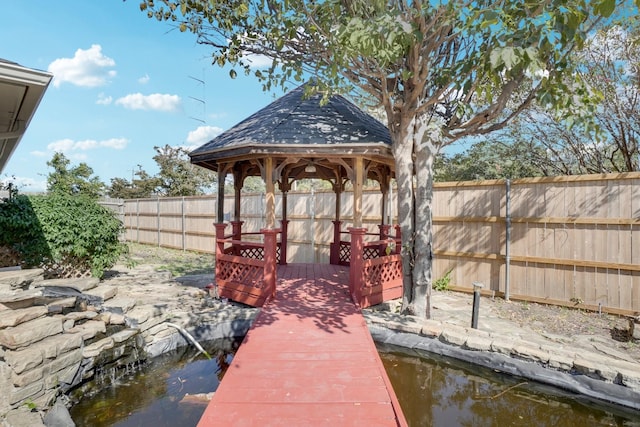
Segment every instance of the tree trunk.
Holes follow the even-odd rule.
[[[437,143],[436,135],[429,135],[429,141],[425,142],[424,137],[427,126],[423,120],[422,119],[407,120],[405,126],[399,127],[399,131],[393,135],[393,145],[396,164],[396,177],[398,188],[398,220],[401,228],[402,238],[403,284],[403,299],[402,312],[424,318],[430,318],[431,314],[432,252],[431,245],[432,235],[433,164],[436,151],[434,141]]]
[[[419,137],[414,138],[414,149],[415,159],[414,163],[416,176],[415,185],[414,251],[415,255],[415,263],[413,271],[414,293],[414,305],[416,313],[419,317],[431,318],[431,302],[433,255],[433,226],[432,221],[433,199],[433,167],[438,145],[442,141],[438,129],[430,129],[426,132],[426,124],[420,123],[420,129],[416,133]]]
[[[402,247],[401,249],[403,273],[403,291],[402,312],[411,312],[411,304],[414,299],[413,292],[413,272],[414,258],[413,251],[414,209],[413,172],[414,168],[412,157],[412,143],[409,135],[394,135],[393,148],[393,152],[395,160],[396,168],[398,220],[401,230]]]

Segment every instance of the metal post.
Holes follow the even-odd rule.
[[[480,282],[473,282],[473,303],[472,314],[471,327],[477,330],[478,326],[479,309],[480,301],[480,291],[484,285]]]
[[[511,193],[510,195],[511,184],[509,178],[506,182],[505,215],[505,285],[505,290],[504,297],[507,302],[510,298],[510,250],[511,228],[511,222],[510,203]]]

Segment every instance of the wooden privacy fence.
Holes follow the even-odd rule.
[[[454,288],[471,289],[473,282],[482,282],[486,291],[511,298],[592,308],[627,314],[640,311],[640,173],[619,174],[485,181],[435,184],[433,213],[434,231],[434,278],[443,277],[449,270]],[[180,249],[214,253],[216,196],[124,200],[123,213],[127,240]],[[328,262],[333,228],[335,194],[329,190],[308,193],[290,192],[288,198],[288,262]],[[243,195],[241,210],[245,229],[256,231],[264,227],[264,196],[259,194]],[[375,232],[380,221],[381,193],[367,190],[363,197],[364,226]],[[342,219],[348,228],[352,209],[351,193],[342,193]],[[225,200],[225,213],[233,212],[233,197]],[[395,212],[395,196],[391,194],[390,205]],[[281,212],[281,199],[277,198],[277,211]]]

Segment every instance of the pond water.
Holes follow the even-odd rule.
[[[455,360],[436,357],[428,354],[419,356],[397,347],[379,346],[381,357],[410,426],[628,426],[640,426],[640,412],[584,400],[552,388],[533,383]],[[138,369],[120,372],[120,376],[103,372],[98,383],[84,390],[84,394],[70,412],[78,427],[178,426],[187,427],[196,425],[206,406],[205,394],[215,391],[238,346],[238,341],[218,341],[205,347],[214,356],[209,360],[191,348],[184,348],[176,352],[156,358]]]
[[[170,353],[160,356],[137,368],[124,367],[117,372],[113,371],[96,374],[96,379],[83,389],[72,393],[72,400],[80,400],[69,410],[72,418],[78,427],[117,427],[150,426],[159,427],[196,426],[208,402],[205,398],[205,394],[215,391],[240,342],[226,339],[202,344],[212,358],[208,359],[192,347],[184,347]]]
[[[453,359],[441,357],[427,353],[417,354],[398,347],[379,346],[380,355],[404,413],[410,426],[547,426],[640,426],[640,412],[598,402],[590,401],[554,388],[504,374],[497,373],[492,370]]]

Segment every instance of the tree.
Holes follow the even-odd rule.
[[[580,84],[569,84],[561,77],[574,73],[568,54],[582,43],[596,21],[590,18],[612,13],[616,5],[614,0],[577,0],[473,1],[452,0],[448,2],[413,0],[296,0],[280,1],[258,0],[143,0],[140,7],[149,17],[176,23],[181,30],[196,33],[199,42],[213,47],[213,62],[222,66],[230,64],[261,80],[265,89],[288,82],[292,78],[300,82],[307,73],[316,77],[312,88],[329,96],[333,91],[348,92],[356,89],[365,93],[384,108],[395,158],[398,189],[398,216],[402,231],[404,288],[403,312],[430,318],[433,165],[435,157],[442,148],[465,136],[486,134],[501,128],[536,100],[560,114],[583,115],[593,103],[592,95]],[[269,69],[251,69],[254,54],[274,59]],[[233,78],[237,72],[234,67],[230,73]]]
[[[115,198],[129,199],[138,198],[149,198],[156,194],[157,188],[160,184],[159,178],[151,176],[138,165],[138,169],[135,173],[135,178],[130,181],[119,177],[111,179],[111,184],[108,191],[108,196]]]
[[[467,151],[451,155],[441,154],[436,158],[435,169],[435,181],[462,181],[500,179],[513,179],[545,175],[535,160],[538,154],[528,144],[520,142],[514,142],[510,144],[501,142],[495,139],[484,139],[472,145]]]
[[[93,176],[93,169],[83,162],[76,166],[70,167],[70,161],[63,153],[55,152],[51,160],[46,165],[54,169],[47,177],[47,191],[52,194],[67,195],[81,195],[96,199],[103,194],[105,187],[104,183],[100,181],[99,177]]]
[[[509,126],[509,133],[505,136],[516,143],[529,145],[532,153],[536,154],[535,162],[549,175],[561,175],[639,171],[640,167],[640,54],[640,25],[635,18],[627,17],[601,30],[588,40],[584,48],[575,55],[579,73],[593,91],[601,92],[603,96],[594,114],[594,120],[601,130],[600,134],[577,129],[568,123],[560,121],[540,108],[531,108]]]
[[[190,196],[204,194],[206,188],[210,188],[215,184],[216,178],[214,174],[207,170],[196,166],[190,163],[188,152],[183,148],[166,145],[163,147],[154,147],[157,153],[153,158],[156,162],[159,168],[159,172],[157,176],[158,182],[158,192],[163,195],[171,197],[176,196]]]

